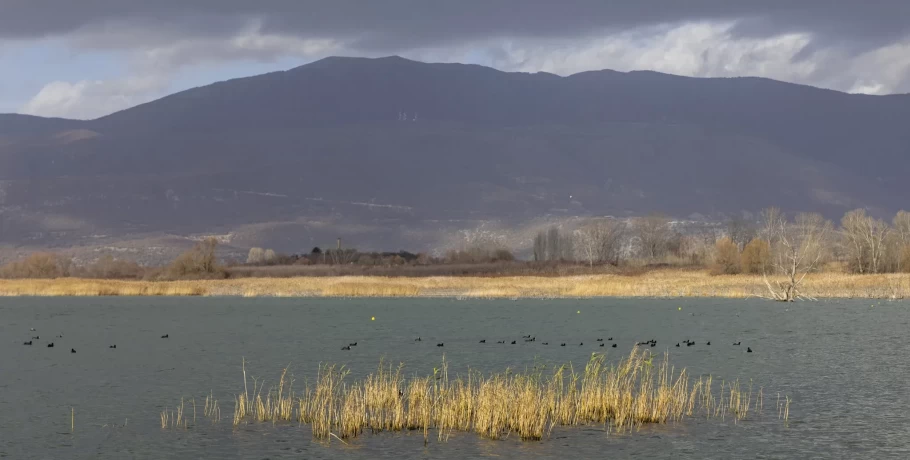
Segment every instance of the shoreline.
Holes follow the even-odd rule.
[[[0,297],[103,296],[200,296],[223,297],[387,297],[544,299],[551,298],[641,297],[646,298],[680,298],[689,297],[750,298],[767,296],[768,290],[761,275],[712,276],[706,270],[698,271],[666,269],[635,275],[582,275],[555,277],[521,276],[488,277],[454,276],[432,277],[386,277],[364,276],[275,278],[247,278],[216,280],[153,281],[81,279],[76,278],[0,280]],[[852,298],[901,300],[910,297],[910,274],[857,275],[838,273],[820,273],[807,276],[802,291],[816,298]]]

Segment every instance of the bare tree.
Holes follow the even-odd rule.
[[[895,216],[893,220],[893,227],[902,245],[906,245],[910,244],[910,214],[906,211],[900,210]]]
[[[895,254],[896,264],[896,270],[900,272],[906,271],[910,266],[907,262],[910,261],[910,214],[906,211],[901,210],[895,216],[893,220],[893,231],[896,242]]]
[[[546,235],[544,232],[540,232],[534,237],[533,250],[533,256],[535,261],[542,261],[546,260]]]
[[[727,237],[741,250],[754,238],[755,234],[754,224],[744,219],[740,216],[737,216],[727,221],[726,228]]]
[[[775,300],[791,302],[797,299],[813,299],[799,290],[807,274],[817,269],[823,258],[824,252],[823,243],[832,229],[832,224],[819,214],[802,213],[791,223],[778,211],[769,211],[765,214],[770,218],[766,220],[769,238],[775,242],[773,264],[776,271],[785,276],[785,282],[777,282],[777,288],[773,288],[766,273],[764,279],[770,293],[770,297]]]
[[[885,251],[885,244],[890,228],[885,222],[867,215],[864,209],[856,209],[845,214],[841,221],[841,232],[847,244],[847,250],[850,255],[851,267],[856,273],[880,273]]]
[[[776,234],[778,231],[780,226],[784,224],[784,218],[779,208],[773,207],[769,207],[762,211],[761,216],[761,225],[759,237],[763,238],[771,246],[775,245],[776,241]]]
[[[623,238],[625,233],[625,224],[614,220],[598,219],[586,225],[575,231],[575,251],[579,259],[586,261],[591,267],[596,263],[604,263],[617,264],[620,258]]]
[[[555,226],[551,226],[547,232],[546,239],[546,248],[547,260],[553,261],[558,260],[561,253],[560,250],[560,246],[561,238],[560,240],[559,229]]]
[[[264,256],[263,249],[258,247],[252,247],[249,251],[246,263],[249,264],[259,264],[263,262]]]
[[[653,215],[646,217],[637,219],[636,226],[637,234],[641,242],[641,247],[644,257],[650,260],[654,260],[665,255],[667,248],[669,242],[673,236],[673,232],[668,218],[658,215]]]

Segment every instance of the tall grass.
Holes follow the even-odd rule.
[[[492,277],[333,277],[251,278],[215,280],[162,281],[158,282],[141,281],[93,280],[68,278],[53,280],[0,280],[0,296],[196,296],[359,297],[442,297],[465,298],[577,298],[600,297],[655,297],[660,298],[701,297],[745,298],[766,295],[767,288],[762,277],[757,275],[712,276],[706,271],[682,270],[657,270],[634,276],[620,275],[594,275],[551,277],[528,276]],[[807,276],[802,290],[809,296],[816,298],[858,298],[897,299],[910,298],[910,274],[857,275],[834,273],[820,273]]]
[[[541,365],[525,372],[506,371],[487,375],[472,370],[463,375],[451,377],[446,360],[430,375],[405,378],[402,366],[391,366],[381,361],[375,372],[358,381],[350,381],[348,368],[324,364],[320,365],[316,381],[299,395],[292,391],[293,382],[286,367],[275,384],[269,387],[255,378],[251,393],[247,384],[244,362],[244,389],[234,399],[233,426],[251,423],[288,423],[309,424],[314,438],[322,440],[357,438],[367,431],[372,433],[410,431],[420,432],[427,443],[433,430],[439,441],[446,441],[454,432],[470,432],[491,440],[514,436],[526,441],[547,439],[556,426],[601,425],[611,431],[626,432],[647,424],[663,424],[683,421],[687,417],[728,418],[739,421],[762,409],[760,389],[754,404],[752,385],[722,382],[718,393],[712,390],[712,376],[691,381],[685,369],[678,371],[671,367],[668,353],[659,360],[647,350],[636,349],[611,365],[603,354],[594,353],[582,371],[577,372],[569,365],[549,369]],[[186,427],[182,399],[180,405],[161,413],[161,428]],[[779,418],[788,418],[790,399],[778,403]],[[206,417],[216,423],[220,416],[212,416],[207,399]]]

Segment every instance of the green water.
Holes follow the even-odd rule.
[[[756,300],[505,300],[389,299],[373,300],[192,298],[0,299],[0,458],[454,458],[853,458],[910,458],[910,377],[904,337],[910,318],[906,303],[839,301],[785,305]],[[373,372],[380,359],[406,363],[406,374],[429,374],[445,355],[452,373],[466,370],[501,371],[508,367],[523,369],[538,363],[585,363],[592,352],[607,352],[611,360],[628,353],[636,341],[657,339],[656,351],[670,351],[673,365],[688,368],[692,376],[711,373],[716,379],[740,379],[765,389],[765,414],[740,422],[694,419],[663,426],[650,425],[630,434],[609,434],[600,426],[554,429],[551,439],[525,444],[513,437],[502,441],[483,440],[471,434],[457,434],[447,443],[424,444],[417,434],[366,434],[349,445],[315,443],[307,426],[254,424],[231,429],[232,396],[242,391],[241,358],[246,358],[248,374],[274,381],[288,363],[298,383],[314,375],[320,362],[346,364],[356,375]],[[189,430],[161,430],[158,415],[165,405],[173,406],[183,396],[201,398],[211,390],[219,400],[225,420],[215,427],[203,424]],[[777,391],[793,397],[788,425],[778,420],[775,405]],[[597,337],[619,343],[616,349],[598,347]],[[75,409],[75,433],[70,433],[71,407]],[[675,343],[690,339],[698,344],[676,348]],[[340,348],[353,341],[359,344],[346,352]],[[534,335],[536,342],[524,343],[521,336]],[[35,335],[32,346],[21,345]]]

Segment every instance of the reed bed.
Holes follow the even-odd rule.
[[[309,424],[314,438],[329,441],[333,438],[346,440],[370,433],[411,431],[421,433],[425,443],[429,442],[431,430],[443,443],[455,432],[474,433],[489,440],[515,436],[524,441],[538,441],[549,437],[554,427],[600,425],[612,432],[627,432],[648,424],[676,423],[695,416],[742,421],[754,413],[762,414],[763,405],[760,388],[754,399],[752,384],[721,382],[719,392],[714,392],[712,376],[691,380],[685,369],[677,371],[670,365],[669,353],[658,359],[649,350],[635,349],[615,363],[608,363],[604,354],[594,353],[581,372],[569,365],[550,368],[539,366],[524,372],[507,371],[488,375],[472,370],[463,375],[451,377],[446,360],[431,375],[406,378],[402,367],[380,363],[376,371],[357,381],[350,381],[348,369],[342,366],[320,364],[316,380],[296,395],[286,367],[272,387],[254,378],[251,392],[243,364],[244,390],[234,397],[233,426],[254,423],[288,423]],[[161,413],[162,429],[187,428],[184,402]],[[790,399],[781,401],[778,395],[778,418],[788,420]],[[216,424],[221,415],[213,416],[207,399],[206,418]]]
[[[659,298],[704,297],[743,298],[765,296],[768,290],[762,277],[753,275],[712,276],[706,271],[678,270],[656,270],[635,276],[609,274],[555,277],[525,276],[491,277],[372,277],[368,276],[273,278],[246,278],[221,280],[145,281],[90,280],[69,278],[53,280],[0,280],[0,296],[155,296],[340,297],[443,297],[466,298],[580,298],[603,297],[646,297]],[[910,274],[855,275],[838,273],[810,274],[804,282],[802,290],[806,295],[817,298],[910,299]]]

